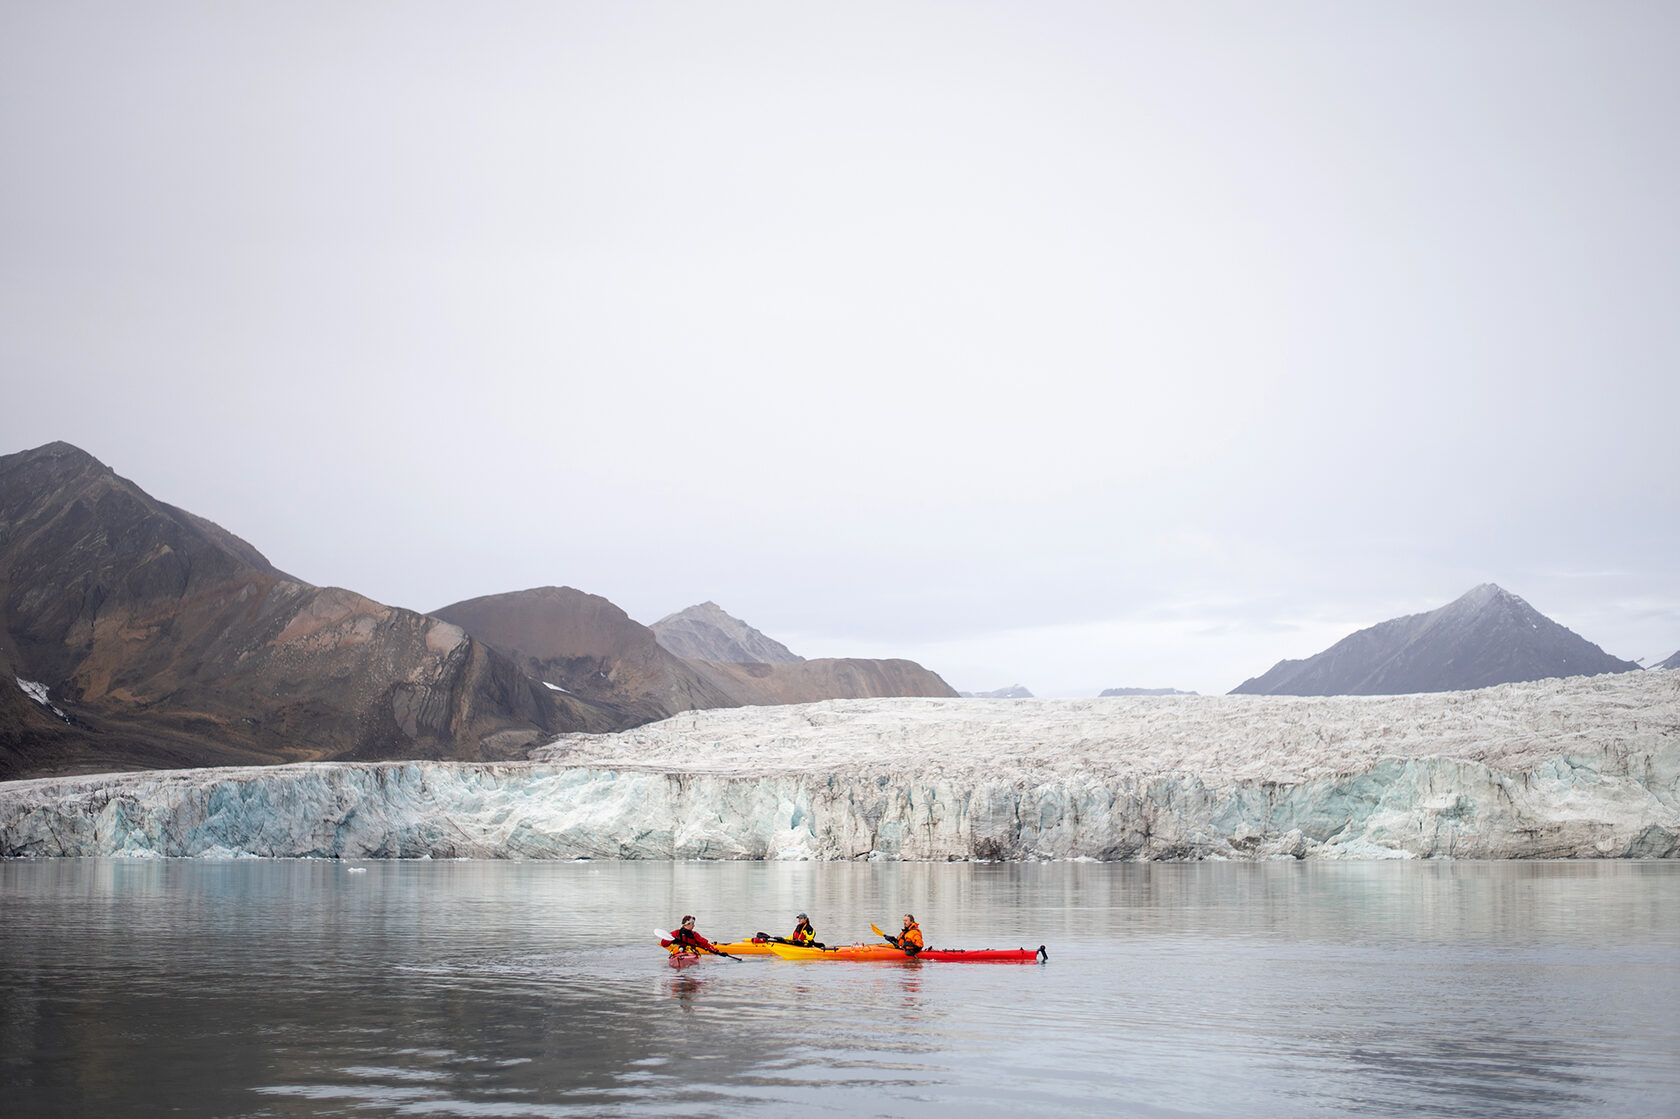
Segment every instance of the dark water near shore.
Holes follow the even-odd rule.
[[[1474,1116],[1680,1116],[1680,866],[1654,863],[1063,864],[371,863],[360,873],[329,862],[0,862],[0,1111],[6,1115],[367,1116],[1059,1115],[1215,1116],[1455,1115]],[[691,911],[709,936],[783,931],[805,909],[830,943],[865,939],[909,908],[939,947],[1048,946],[1047,965],[796,964],[761,958],[669,968],[650,933]]]

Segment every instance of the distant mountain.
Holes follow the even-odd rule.
[[[955,695],[936,674],[905,660],[823,659],[775,663],[686,659],[663,647],[652,628],[638,624],[608,600],[570,588],[548,587],[469,600],[433,612],[512,657],[530,674],[631,720],[627,725],[661,719],[682,710],[811,702],[828,699]]]
[[[1034,698],[1032,694],[1025,686],[1017,684],[1009,687],[986,692],[962,692],[958,693],[961,697],[968,698],[1016,699]]]
[[[546,735],[586,726],[578,707],[525,676],[509,661],[448,623],[377,603],[346,590],[311,586],[274,568],[255,548],[213,523],[155,499],[77,447],[61,442],[0,458],[0,778],[42,774],[330,759],[514,757]]]
[[[1637,670],[1638,664],[1616,658],[1541,614],[1522,599],[1493,584],[1483,584],[1436,611],[1393,619],[1353,634],[1311,658],[1281,661],[1262,676],[1245,681],[1230,694],[1283,695],[1381,695],[1476,689],[1498,684],[1568,676],[1594,675]]]
[[[572,588],[550,586],[475,598],[437,609],[432,615],[454,624],[509,656],[528,674],[614,713],[613,725],[591,725],[590,730],[620,729],[663,718],[682,710],[735,706],[733,698],[706,673],[660,645],[653,630],[634,621],[610,600]]]
[[[729,614],[713,602],[707,601],[661,619],[650,626],[660,646],[679,657],[689,660],[735,663],[787,664],[803,661],[785,646]]]
[[[1677,652],[1662,662],[1653,667],[1663,669],[1680,669],[1680,651]]]
[[[1199,694],[1192,691],[1182,691],[1170,688],[1109,688],[1100,692],[1099,697],[1156,696],[1192,695]]]

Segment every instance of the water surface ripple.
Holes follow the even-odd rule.
[[[49,860],[0,862],[0,1093],[7,1115],[448,1116],[1018,1115],[1235,1116],[1672,1116],[1680,1113],[1680,866],[1663,863],[906,864],[429,862],[209,861]],[[864,939],[911,909],[935,945],[1049,947],[1046,965],[850,964],[709,960],[679,971],[668,967],[648,931],[692,911],[710,936],[781,930],[806,910],[830,943]]]

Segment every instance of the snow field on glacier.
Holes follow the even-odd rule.
[[[1471,692],[1385,697],[1122,697],[1084,700],[870,699],[688,713],[615,735],[565,735],[515,763],[338,763],[122,774],[0,783],[0,855],[749,859],[1129,859],[1665,857],[1680,855],[1680,672],[1648,671],[1503,686]]]

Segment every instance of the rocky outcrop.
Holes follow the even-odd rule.
[[[787,664],[804,660],[783,645],[724,611],[715,603],[708,601],[662,618],[650,627],[661,647],[685,660],[729,663]]]
[[[1437,611],[1394,619],[1355,633],[1309,659],[1281,661],[1269,671],[1238,686],[1231,694],[1268,695],[1383,695],[1475,689],[1504,683],[1638,670],[1638,664],[1616,658],[1533,609],[1527,602],[1495,585],[1485,583]]]
[[[1678,651],[1659,664],[1653,667],[1660,669],[1680,669],[1680,651]]]
[[[271,763],[326,758],[484,758],[517,756],[547,734],[586,725],[574,709],[457,627],[339,589],[310,586],[274,568],[254,547],[202,518],[158,501],[79,449],[59,442],[0,460],[0,776],[164,766]],[[9,691],[17,680],[30,682],[65,718],[54,716]]]
[[[1641,673],[1430,695],[1365,698],[1196,697],[1093,700],[881,700],[694,712],[612,736],[565,735],[526,763],[325,764],[24,781],[0,785],[0,855],[830,859],[1648,858],[1680,856],[1680,675]]]

